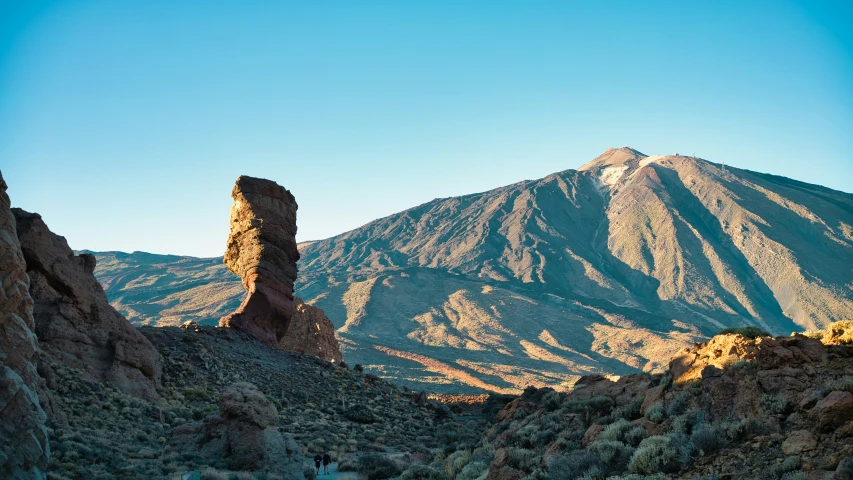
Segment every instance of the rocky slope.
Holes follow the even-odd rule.
[[[431,478],[505,480],[600,480],[687,479],[848,480],[853,478],[853,340],[847,345],[824,345],[819,340],[804,336],[747,338],[738,334],[719,336],[678,353],[664,374],[635,374],[613,381],[600,376],[583,377],[570,393],[531,387],[500,411],[493,426],[475,448],[459,450],[415,468],[420,475],[409,478]],[[853,322],[836,323],[834,329],[853,336]]]
[[[0,478],[34,479],[43,478],[49,459],[48,434],[46,426],[47,417],[39,402],[38,393],[43,382],[37,372],[37,363],[40,352],[35,332],[35,322],[33,316],[33,301],[29,293],[30,280],[26,273],[26,266],[17,233],[16,223],[10,209],[10,200],[6,193],[7,186],[0,173],[0,281],[3,287],[0,291]]]
[[[583,167],[477,194],[440,199],[370,223],[351,232],[302,246],[297,292],[307,303],[321,307],[338,329],[338,338],[349,360],[366,364],[383,376],[432,390],[456,391],[461,388],[518,391],[528,385],[566,386],[583,374],[661,370],[672,355],[691,341],[707,338],[727,326],[756,325],[778,334],[825,327],[829,322],[853,317],[853,195],[780,177],[733,168],[686,156],[649,156],[625,147],[608,151]],[[173,305],[144,303],[139,287],[121,280],[125,274],[159,286],[184,277],[179,263],[167,274],[160,274],[146,259],[135,254],[121,260],[129,266],[99,273],[118,303],[144,313],[137,321],[157,324],[161,310],[167,323],[175,320]],[[200,303],[192,290],[179,288],[172,298],[184,295],[194,307]],[[216,275],[217,292],[224,292],[226,277]]]

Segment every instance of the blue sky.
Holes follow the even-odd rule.
[[[41,213],[50,227],[76,248],[217,256],[224,252],[233,181],[241,174],[271,178],[293,191],[299,204],[299,241],[324,238],[432,199],[480,191],[582,165],[609,147],[629,145],[648,154],[691,152],[715,162],[782,175],[850,192],[853,173],[853,8],[852,2],[721,1],[705,2],[550,2],[543,1],[243,2],[120,1],[44,3],[0,1],[0,164],[14,206]]]

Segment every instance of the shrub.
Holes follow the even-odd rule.
[[[485,477],[488,470],[488,463],[480,461],[473,461],[469,463],[456,475],[455,480],[477,480],[481,477]]]
[[[737,327],[727,328],[719,332],[718,335],[734,334],[738,334],[743,336],[747,338],[754,339],[761,337],[768,337],[772,335],[770,333],[760,328],[753,326],[749,326],[745,327]]]
[[[808,480],[808,474],[803,471],[799,470],[787,473],[782,476],[781,480]]]
[[[312,466],[304,466],[303,471],[303,475],[304,473],[305,480],[313,480],[316,478],[317,474],[315,468]]]
[[[345,411],[344,416],[348,419],[355,422],[364,424],[373,423],[376,419],[370,408],[362,404],[353,405]]]
[[[627,404],[617,408],[613,411],[612,416],[615,420],[620,418],[628,420],[634,420],[642,417],[641,410],[643,399],[639,398],[634,400]]]
[[[632,473],[646,474],[667,473],[677,472],[681,466],[689,462],[691,453],[690,442],[682,436],[653,436],[642,441],[631,458],[628,467]]]
[[[729,439],[740,440],[746,440],[758,435],[766,433],[767,428],[766,425],[756,418],[750,418],[746,419],[743,419],[737,422],[729,424],[726,427]]]
[[[726,446],[727,443],[726,432],[723,428],[714,426],[703,426],[693,431],[691,438],[695,450],[707,455],[714,453]]]
[[[638,425],[636,426],[626,433],[624,442],[630,445],[635,447],[639,445],[644,439],[648,437],[648,434],[644,427]]]
[[[579,474],[589,471],[593,467],[598,468],[600,460],[596,455],[586,450],[576,450],[564,455],[555,455],[550,458],[548,469],[548,478],[551,480],[563,480],[577,478]]]
[[[669,404],[666,412],[668,417],[672,418],[682,414],[686,411],[687,407],[687,403],[689,398],[686,393],[681,393],[672,400]]]
[[[554,411],[560,408],[562,399],[560,393],[556,391],[552,391],[545,394],[542,400],[542,406],[548,411]]]
[[[697,427],[704,423],[704,412],[697,409],[692,409],[674,419],[672,423],[672,428],[675,433],[689,434]]]
[[[337,467],[337,471],[343,472],[350,471],[357,471],[358,465],[357,459],[353,456],[346,456],[339,459]]]
[[[853,376],[845,376],[832,381],[828,383],[828,387],[832,390],[837,391],[845,391],[853,393]]]
[[[658,423],[662,422],[666,417],[666,410],[662,402],[658,402],[648,409],[645,414],[645,418],[653,422]]]
[[[626,434],[633,428],[633,424],[624,419],[620,419],[605,428],[597,439],[607,441],[624,441]]]
[[[784,414],[788,409],[789,405],[787,399],[782,395],[774,395],[764,394],[761,398],[762,407],[771,414]]]
[[[633,448],[618,441],[596,440],[593,444],[588,447],[589,451],[598,457],[599,461],[600,469],[609,474],[621,473],[626,469],[631,458],[634,452]]]
[[[526,472],[530,472],[539,464],[540,458],[536,451],[522,448],[508,448],[509,458],[509,464],[514,467]]]
[[[424,465],[413,465],[401,475],[400,480],[447,480],[448,477],[442,472]]]
[[[449,478],[453,478],[471,461],[471,452],[466,450],[456,451],[449,456],[446,461],[444,471]]]
[[[792,472],[800,468],[801,462],[800,457],[796,456],[791,456],[785,458],[782,462],[774,466],[773,470],[777,478],[782,477],[787,473]]]
[[[380,480],[390,478],[399,475],[400,471],[396,463],[386,457],[379,455],[365,455],[358,460],[357,471],[360,475],[365,477],[369,480]]]

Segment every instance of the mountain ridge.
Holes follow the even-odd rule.
[[[455,369],[499,389],[520,389],[528,384],[559,386],[587,373],[625,373],[657,370],[677,349],[729,326],[756,325],[776,333],[815,329],[853,316],[853,269],[853,213],[853,195],[768,174],[748,171],[682,155],[649,156],[629,147],[611,149],[580,167],[470,195],[434,200],[376,220],[341,235],[300,245],[298,295],[323,309],[334,323],[347,360],[368,365],[381,375],[431,389],[449,391],[468,388]],[[208,281],[226,292],[228,280],[217,274],[211,259],[208,272],[200,264],[194,274],[199,284]],[[186,317],[172,307],[170,323]],[[101,272],[107,283],[116,277],[106,273],[108,263]],[[409,353],[406,359],[389,351]]]

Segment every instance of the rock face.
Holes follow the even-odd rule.
[[[288,190],[269,180],[240,176],[232,192],[234,202],[230,216],[231,228],[224,260],[230,270],[241,277],[248,295],[236,311],[220,320],[220,325],[240,329],[272,346],[313,355],[337,362],[343,360],[334,332],[334,327],[322,310],[294,297],[293,292],[299,254],[295,238],[297,205],[294,197]]]
[[[110,305],[102,288],[94,276],[95,257],[87,254],[75,255],[64,238],[51,232],[39,216],[19,209],[12,209],[17,223],[17,231],[31,283],[30,294],[33,299],[36,330],[41,347],[56,362],[82,370],[93,379],[106,382],[127,393],[149,400],[156,400],[161,367],[159,354],[153,345]]]
[[[46,415],[41,406],[36,392],[39,380],[36,365],[39,349],[35,333],[35,323],[33,317],[33,302],[28,292],[30,281],[26,273],[26,266],[17,235],[15,219],[10,210],[10,200],[6,193],[7,185],[0,174],[0,279],[3,287],[0,291],[0,478],[32,479],[45,477],[44,471],[49,460],[48,434],[45,426]]]
[[[289,329],[279,344],[282,349],[309,354],[337,363],[342,361],[342,355],[337,341],[334,335],[334,327],[331,322],[326,316],[322,309],[305,303],[301,298],[295,297],[293,317]]]
[[[278,412],[274,406],[254,384],[242,382],[229,386],[220,395],[220,409],[219,416],[208,417],[203,423],[186,425],[176,428],[169,439],[170,446],[175,449],[200,455],[211,460],[224,459],[228,468],[234,470],[275,472],[289,479],[303,479],[303,459],[300,446],[291,439],[286,439],[278,430]]]
[[[289,191],[270,180],[241,176],[237,180],[232,192],[234,202],[230,216],[231,229],[224,258],[224,262],[230,270],[242,278],[243,284],[248,294],[238,310],[220,320],[220,325],[244,330],[269,345],[276,346],[281,342],[287,331],[293,317],[294,303],[293,291],[299,257],[295,239],[297,203]]]

